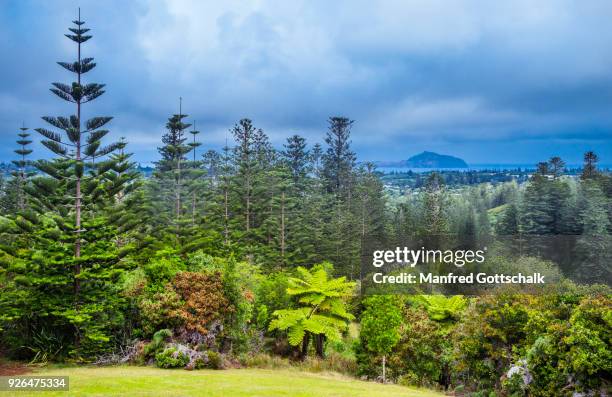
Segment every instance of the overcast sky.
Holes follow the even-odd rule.
[[[329,115],[342,115],[355,119],[352,140],[360,160],[402,160],[424,150],[460,156],[470,163],[533,163],[559,154],[570,163],[579,163],[584,150],[596,150],[604,163],[612,163],[612,1],[432,1],[200,1],[196,0],[140,1],[4,1],[0,1],[0,160],[12,160],[13,142],[22,120],[30,127],[43,127],[42,115],[70,115],[72,108],[49,92],[50,82],[70,82],[73,77],[54,62],[75,59],[75,44],[63,36],[80,6],[82,18],[95,36],[83,46],[84,56],[93,56],[99,66],[86,76],[86,82],[107,83],[107,93],[85,108],[85,116],[114,115],[110,128],[114,137],[126,136],[138,162],[154,162],[167,116],[178,112],[178,97],[183,96],[183,109],[202,132],[203,149],[221,147],[229,129],[240,118],[247,117],[269,134],[275,147],[281,147],[286,137],[295,133],[305,136],[310,144],[323,141]],[[47,156],[46,149],[36,146],[35,156]]]

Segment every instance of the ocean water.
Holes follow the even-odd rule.
[[[488,170],[499,171],[516,170],[520,168],[522,170],[535,170],[536,166],[535,164],[473,164],[466,168],[424,168],[402,167],[377,167],[376,170],[386,173],[396,172],[403,173],[410,171],[421,173],[436,171],[456,171],[460,172],[473,171],[479,171]],[[601,164],[597,166],[600,170],[609,171],[612,169],[612,164]],[[578,169],[582,168],[582,164],[569,164],[565,166],[568,169]]]
[[[377,170],[385,173],[398,172],[406,172],[411,171],[419,173],[431,172],[432,171],[456,171],[460,172],[490,170],[500,171],[509,170],[515,170],[519,168],[522,170],[530,170],[536,167],[532,164],[473,164],[466,168],[425,168],[403,167],[377,167]]]

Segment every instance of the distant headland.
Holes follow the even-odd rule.
[[[411,157],[409,159],[395,162],[387,161],[380,161],[375,163],[380,167],[395,167],[418,168],[469,168],[468,164],[462,159],[453,156],[440,154],[428,151],[426,151]]]

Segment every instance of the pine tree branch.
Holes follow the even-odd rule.
[[[103,117],[95,117],[88,120],[87,119],[86,126],[86,131],[84,132],[89,132],[93,130],[95,130],[103,126],[113,119],[113,117],[110,117],[107,116]]]
[[[35,131],[47,138],[58,143],[62,144],[61,137],[60,135],[52,131],[48,130],[44,128],[36,128]]]

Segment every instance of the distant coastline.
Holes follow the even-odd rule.
[[[378,165],[376,170],[386,174],[394,172],[399,173],[415,172],[416,173],[425,173],[435,171],[451,171],[458,172],[481,171],[487,171],[487,170],[499,172],[506,171],[520,170],[525,171],[535,171],[537,165],[524,163],[512,164],[502,163],[498,164],[494,163],[482,163],[480,164],[471,164],[467,167],[461,168],[455,168],[435,167],[429,168],[417,167],[395,166],[388,166]],[[582,164],[569,164],[565,167],[569,170],[575,170],[577,171],[582,169]],[[598,168],[603,171],[612,171],[612,164],[599,164]]]

